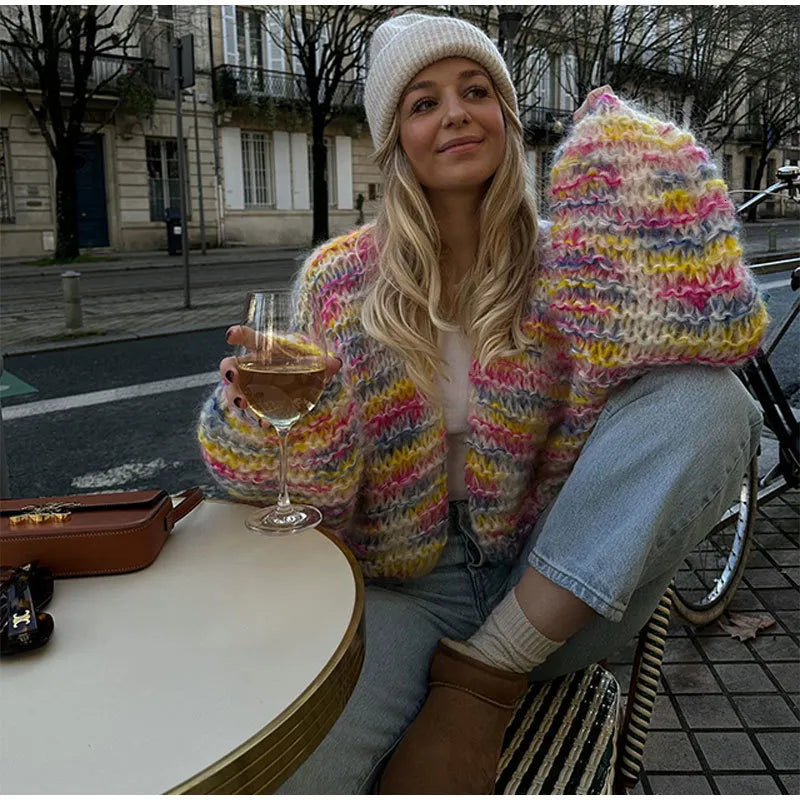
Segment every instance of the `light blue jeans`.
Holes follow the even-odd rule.
[[[530,675],[533,680],[548,679],[582,668],[609,655],[629,641],[647,621],[684,556],[696,546],[735,499],[747,464],[758,447],[762,415],[731,371],[694,366],[658,369],[614,391],[562,491],[535,527],[516,564],[486,565],[470,527],[465,503],[450,503],[450,539],[432,574],[404,582],[373,580],[366,585],[366,656],[360,679],[342,715],[315,752],[278,790],[288,794],[369,794],[384,764],[425,701],[429,662],[440,637],[466,639],[478,628],[501,598],[513,588],[529,565],[586,602],[599,614]]]

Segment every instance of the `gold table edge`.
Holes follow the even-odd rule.
[[[319,674],[290,705],[266,726],[230,752],[206,768],[168,790],[165,794],[200,794],[212,792],[215,786],[221,785],[219,779],[220,773],[239,762],[239,773],[251,763],[247,756],[257,748],[260,753],[268,749],[273,742],[277,742],[291,725],[292,721],[312,698],[324,691],[330,694],[343,689],[348,696],[352,693],[363,663],[363,626],[365,589],[362,574],[355,556],[336,536],[320,528],[315,529],[335,544],[344,555],[351,569],[356,586],[356,595],[352,616],[339,646]],[[335,686],[331,681],[341,677],[336,674],[338,666],[360,649],[362,661],[349,686]],[[288,750],[276,761],[277,765],[291,760],[298,754]],[[229,501],[206,497],[203,502],[229,503]],[[326,731],[317,737],[314,747],[324,738]],[[228,783],[235,775],[223,779],[223,783]],[[289,777],[290,773],[281,776],[281,782]],[[306,746],[308,754],[314,749]]]

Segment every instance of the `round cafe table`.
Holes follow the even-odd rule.
[[[335,539],[315,529],[287,537],[262,537],[247,530],[242,523],[253,507],[207,499],[177,524],[156,561],[147,569],[131,574],[56,581],[53,600],[47,610],[55,619],[54,637],[43,649],[2,660],[0,667],[0,791],[5,794],[64,794],[261,793],[275,790],[317,746],[342,711],[358,678],[364,654],[363,614],[364,590],[360,571],[351,553]]]

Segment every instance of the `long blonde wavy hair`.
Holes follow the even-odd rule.
[[[439,331],[464,330],[480,363],[484,366],[493,359],[518,353],[529,341],[522,332],[522,321],[528,304],[533,271],[537,268],[537,241],[538,231],[536,206],[526,187],[522,128],[517,115],[498,92],[498,97],[506,125],[506,149],[502,160],[485,193],[479,212],[479,242],[476,260],[471,270],[461,278],[455,293],[445,294],[440,266],[443,242],[426,196],[400,144],[400,125],[397,113],[388,136],[375,155],[385,180],[384,201],[374,229],[379,265],[366,293],[361,318],[366,331],[401,356],[416,387],[431,400],[439,396],[434,376],[442,364],[439,349]]]

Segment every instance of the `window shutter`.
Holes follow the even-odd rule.
[[[284,34],[282,20],[276,19],[272,10],[265,12],[266,18],[265,32],[266,44],[266,68],[273,71],[284,72],[285,70]]]
[[[623,39],[625,35],[625,19],[626,11],[624,7],[619,6],[615,6],[612,13],[613,58],[615,62],[621,61],[623,53]]]
[[[292,209],[291,167],[290,137],[288,132],[274,131],[273,135],[273,148],[276,209]]]
[[[237,66],[239,62],[237,40],[236,5],[223,5],[222,10],[224,64]]]
[[[309,149],[307,133],[290,133],[290,140],[292,175],[292,205],[294,209],[310,209],[308,155]]]
[[[297,53],[298,48],[302,47],[304,34],[302,27],[300,15],[295,12],[292,6],[289,6],[289,14],[295,14],[298,18],[294,20],[292,24],[297,27],[297,42],[293,36],[291,44],[292,50],[292,71],[297,76],[303,76],[304,73],[302,65]]]
[[[337,184],[336,191],[336,204],[339,209],[353,209],[352,153],[352,139],[347,136],[335,136],[336,177]]]
[[[565,82],[565,93],[566,101],[562,107],[568,110],[574,108],[576,103],[581,103],[583,98],[577,98],[577,60],[575,56],[570,54],[565,56],[566,71]]]
[[[240,128],[228,127],[222,127],[221,132],[222,151],[226,205],[229,209],[238,210],[244,209],[244,196],[241,133]]]

